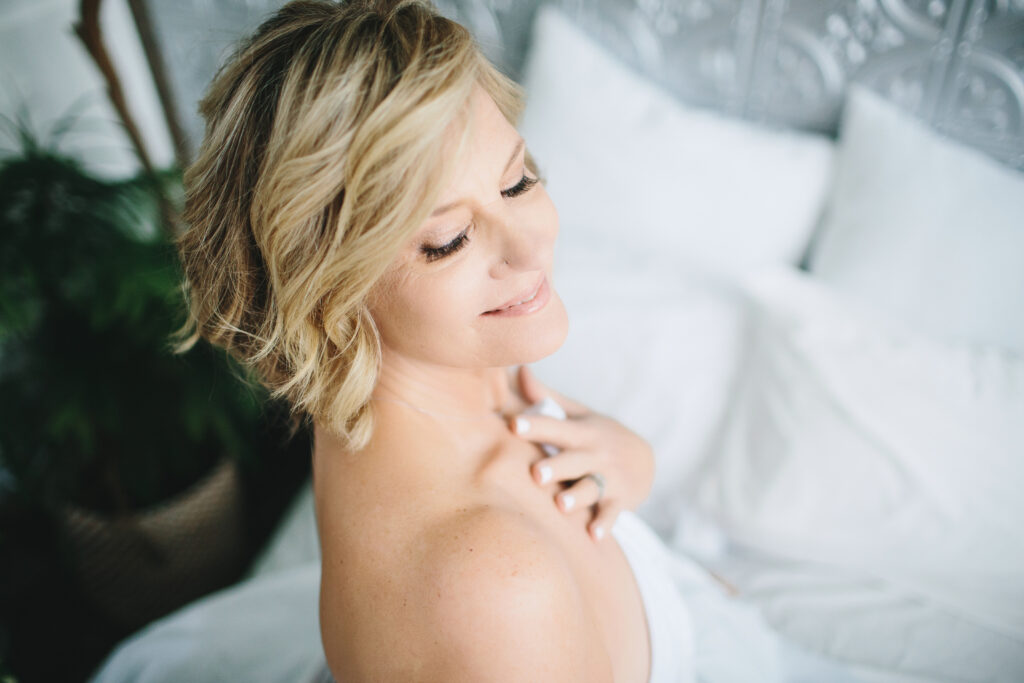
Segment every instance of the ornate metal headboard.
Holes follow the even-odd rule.
[[[519,80],[528,44],[532,19],[542,1],[560,6],[587,32],[628,63],[685,102],[771,125],[835,134],[845,90],[854,81],[865,84],[923,120],[942,133],[985,152],[1005,164],[1024,171],[1024,0],[433,0],[439,10],[469,27],[486,54],[507,74]],[[266,13],[283,4],[280,0],[184,0],[174,3],[131,0],[148,15],[158,58],[163,62],[167,80],[165,99],[180,128],[179,148],[191,153],[203,132],[195,104],[230,43],[255,27]]]

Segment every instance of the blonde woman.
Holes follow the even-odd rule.
[[[185,173],[188,230],[179,241],[192,320],[181,332],[181,351],[201,337],[232,352],[268,388],[291,404],[295,423],[314,428],[314,496],[321,550],[320,627],[327,664],[337,681],[665,683],[692,679],[698,657],[686,608],[650,559],[653,534],[632,512],[648,495],[654,474],[651,447],[628,428],[544,387],[525,366],[556,351],[569,328],[551,264],[560,220],[527,144],[516,131],[524,92],[485,60],[465,28],[440,16],[426,0],[356,0],[340,3],[308,0],[290,3],[263,24],[221,68],[200,105],[207,129],[198,159]],[[565,420],[522,412],[549,397],[569,413]],[[562,449],[548,458],[541,445]]]

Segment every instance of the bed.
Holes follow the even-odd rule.
[[[774,629],[801,646],[841,663],[862,681],[1024,681],[1024,410],[1024,3],[1007,0],[749,0],[493,2],[437,2],[442,11],[469,26],[492,59],[524,85],[530,98],[520,128],[544,174],[561,220],[554,281],[570,315],[570,333],[562,349],[533,366],[543,381],[636,429],[654,446],[658,468],[652,494],[637,511],[666,544],[726,578]],[[309,482],[243,580],[152,623],[119,644],[92,676],[93,683],[180,681],[328,681],[318,631],[319,553]]]

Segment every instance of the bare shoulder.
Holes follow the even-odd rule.
[[[545,536],[516,514],[489,507],[461,508],[429,525],[416,544],[410,546],[408,568],[395,583],[396,592],[372,619],[382,628],[372,628],[391,644],[364,642],[354,655],[362,664],[346,668],[346,673],[362,672],[351,680],[402,680],[436,682],[590,681],[608,683],[612,681],[610,658],[564,558]]]
[[[419,606],[422,619],[421,642],[434,648],[425,661],[424,681],[611,681],[611,668],[605,646],[586,612],[581,594],[562,554],[543,534],[515,514],[489,508],[435,527],[436,542],[424,567],[424,587],[430,586]]]

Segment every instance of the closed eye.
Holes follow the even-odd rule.
[[[450,242],[440,247],[432,247],[425,245],[421,246],[421,250],[426,256],[428,262],[435,261],[459,250],[469,239],[467,235],[468,226],[455,238]]]
[[[536,178],[532,178],[524,174],[520,181],[514,187],[502,191],[503,196],[510,198],[518,196],[530,190],[539,180]]]
[[[469,239],[468,234],[469,226],[467,226],[450,242],[439,247],[434,247],[427,245],[421,245],[421,252],[425,254],[427,262],[432,262],[458,251],[468,243]],[[518,183],[512,187],[501,191],[502,196],[508,198],[515,198],[529,191],[539,182],[539,178],[532,178],[524,174]]]

